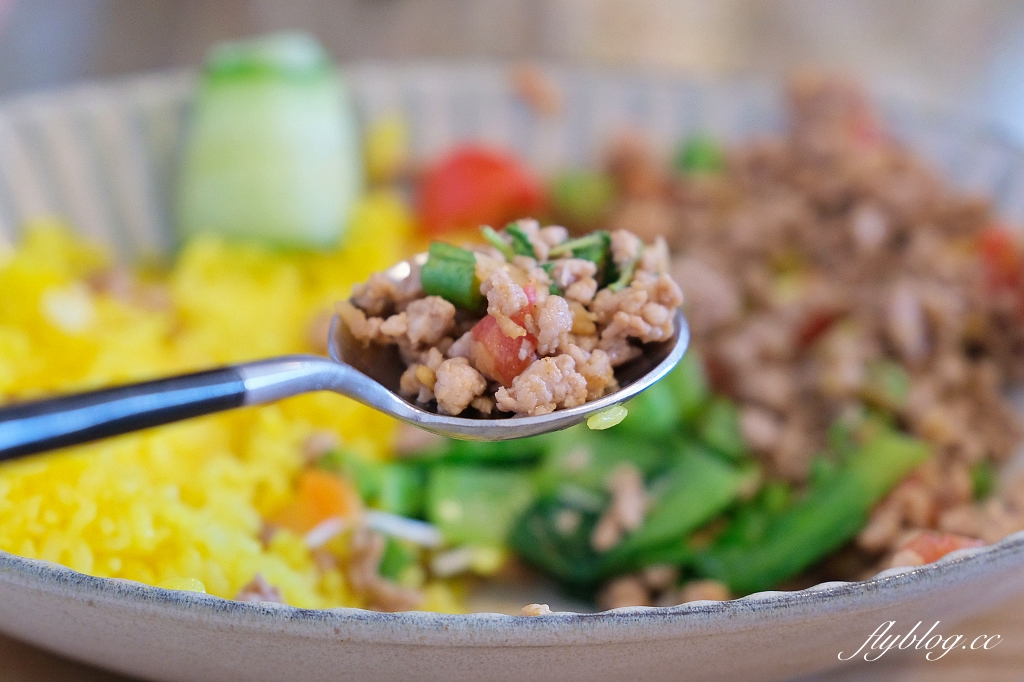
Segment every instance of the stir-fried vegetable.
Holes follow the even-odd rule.
[[[595,433],[579,426],[558,434],[558,439],[551,444],[535,474],[536,480],[541,491],[547,493],[556,492],[561,485],[567,484],[597,493],[603,493],[608,476],[621,464],[629,463],[648,477],[668,466],[669,444],[644,443],[642,447],[635,447],[632,439],[620,437],[614,428],[604,433]]]
[[[551,445],[561,434],[555,433],[514,440],[491,442],[465,441],[447,440],[440,447],[424,450],[416,455],[418,459],[432,462],[453,464],[494,465],[525,465],[537,463]]]
[[[427,486],[427,519],[440,528],[450,543],[499,547],[504,546],[510,529],[518,517],[534,498],[535,487],[528,472],[518,470],[448,465],[439,465],[431,470]]]
[[[600,445],[588,453],[576,448],[554,453],[538,474],[541,491],[546,492],[516,524],[510,540],[512,548],[524,559],[558,578],[576,591],[591,589],[602,579],[648,566],[667,563],[680,565],[691,555],[685,539],[687,534],[713,518],[734,501],[753,473],[732,467],[707,451],[695,446],[683,446],[677,452],[647,453],[646,460],[631,457],[625,441],[602,443],[609,438],[599,438],[590,445]],[[593,536],[597,522],[609,500],[604,485],[615,468],[625,462],[642,468],[650,482],[651,507],[641,526],[608,551],[600,551],[594,547]]]
[[[671,468],[653,479],[649,487],[652,502],[643,524],[637,531],[629,535],[609,553],[606,562],[613,566],[636,568],[653,563],[645,554],[662,550],[683,550],[686,534],[705,524],[729,506],[757,473],[753,468],[740,469],[726,464],[717,456],[698,445],[682,444]]]
[[[515,552],[526,561],[559,580],[572,591],[585,592],[592,589],[602,579],[607,577],[600,556],[591,544],[591,537],[603,507],[606,503],[606,497],[565,484],[555,493],[544,496],[521,517],[512,530],[510,543]]]
[[[716,451],[733,460],[741,459],[748,455],[749,451],[739,427],[739,418],[736,406],[724,398],[719,398],[712,401],[698,418],[697,431],[703,441]]]
[[[868,438],[840,469],[824,483],[811,487],[804,498],[770,518],[759,532],[727,532],[712,546],[696,554],[693,565],[699,576],[721,580],[733,591],[741,594],[767,589],[796,574],[848,541],[863,527],[869,512],[885,493],[927,458],[930,448],[922,442],[883,428],[879,433]]]

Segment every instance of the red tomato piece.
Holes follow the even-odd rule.
[[[507,386],[530,365],[534,358],[534,353],[523,353],[523,344],[528,341],[535,347],[537,342],[535,336],[529,333],[522,337],[511,338],[502,331],[494,316],[487,315],[473,327],[472,332],[475,342],[474,359],[478,369],[483,373]],[[532,283],[522,287],[529,303],[509,318],[519,326],[525,326],[526,315],[535,309],[536,291]]]
[[[1007,230],[1000,227],[991,227],[979,233],[978,244],[988,283],[991,288],[995,290],[1015,289],[1021,285],[1024,268],[1024,263],[1014,235]]]
[[[510,154],[470,144],[457,149],[426,171],[419,187],[419,211],[423,228],[427,234],[435,236],[448,232],[476,228],[485,224],[500,228],[512,220],[534,214],[544,207],[544,198],[542,185],[519,160]]]
[[[488,314],[473,327],[472,334],[475,341],[473,358],[477,369],[487,376],[496,380],[506,387],[511,386],[513,380],[531,364],[534,358],[534,353],[523,353],[523,344],[528,342],[529,335],[516,338],[508,337],[500,328],[495,317]]]
[[[925,563],[931,563],[950,553],[961,549],[979,547],[985,545],[983,541],[977,539],[951,533],[942,533],[931,531],[925,531],[918,535],[903,547],[901,551],[911,551],[918,555]]]

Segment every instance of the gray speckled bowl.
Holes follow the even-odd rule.
[[[530,618],[493,615],[382,614],[350,609],[311,611],[273,605],[254,605],[81,575],[69,569],[0,552],[0,631],[77,659],[148,679],[189,681],[353,679],[534,680],[775,680],[841,665],[839,652],[853,653],[883,621],[896,620],[895,632],[906,632],[915,623],[941,621],[935,632],[953,635],[955,622],[1024,592],[1024,533],[989,547],[955,553],[935,564],[908,571],[891,571],[861,583],[831,583],[792,593],[768,592],[729,602],[701,602],[665,609],[639,608],[596,614],[559,614]],[[657,75],[551,70],[565,91],[565,116],[554,120],[537,118],[515,98],[502,65],[407,64],[360,64],[347,69],[348,82],[362,116],[398,110],[409,118],[414,155],[429,157],[459,139],[471,138],[512,148],[541,170],[591,162],[609,134],[626,126],[643,128],[655,143],[666,146],[697,130],[735,141],[779,128],[784,115],[778,85],[761,83],[700,84]],[[190,74],[170,74],[32,95],[0,103],[0,243],[16,240],[21,223],[40,215],[60,215],[93,240],[106,243],[125,260],[165,253],[174,242],[168,208],[176,157],[191,90]],[[1024,158],[1019,151],[968,122],[923,114],[915,108],[889,103],[883,113],[895,136],[935,163],[959,186],[991,195],[1002,214],[1015,225],[1024,222]]]
[[[539,617],[517,617],[492,614],[453,616],[420,612],[385,614],[352,609],[318,611],[234,602],[200,594],[162,590],[127,581],[97,579],[54,565],[0,553],[0,628],[7,634],[76,659],[148,679],[186,682],[226,681],[443,679],[447,682],[520,679],[595,682],[602,680],[779,680],[843,665],[838,656],[850,657],[883,621],[896,620],[895,632],[905,632],[917,622],[941,622],[933,634],[954,635],[956,622],[1024,592],[1024,533],[1018,533],[993,546],[957,552],[934,564],[912,570],[892,570],[860,583],[827,583],[799,592],[767,592],[728,602],[696,602],[674,608],[631,608],[596,614],[557,613]],[[924,656],[920,649],[906,654]]]

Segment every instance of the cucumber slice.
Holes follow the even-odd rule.
[[[363,182],[355,114],[349,95],[328,56],[313,38],[300,34],[284,34],[219,45],[211,52],[200,84],[183,157],[177,202],[179,235],[185,240],[199,233],[214,233],[233,240],[252,240],[287,248],[332,248],[340,242]]]

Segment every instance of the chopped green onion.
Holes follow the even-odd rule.
[[[515,254],[535,258],[537,257],[534,247],[527,234],[519,227],[517,223],[510,223],[503,231],[510,236],[512,241],[512,248]]]
[[[491,227],[486,225],[481,227],[481,233],[485,240],[492,246],[500,251],[507,261],[511,261],[515,255],[513,248],[500,234]]]
[[[458,307],[472,311],[480,310],[484,298],[480,292],[480,283],[476,276],[476,259],[472,252],[462,248],[439,242],[430,245],[428,259],[422,268],[420,276],[425,294],[440,296]]]
[[[608,286],[611,291],[616,292],[620,291],[628,286],[632,280],[643,253],[643,245],[641,244],[638,250],[637,256],[626,263],[619,270],[617,279]]]
[[[605,231],[596,231],[581,237],[568,240],[551,248],[548,255],[561,257],[571,254],[576,257],[580,257],[579,252],[597,247],[605,251],[610,248],[610,235]]]
[[[601,230],[593,232],[582,237],[568,240],[552,248],[549,252],[549,258],[556,258],[569,256],[594,262],[597,267],[596,279],[599,283],[603,282],[610,256],[611,239],[609,232]]]
[[[508,225],[499,233],[489,226],[481,226],[481,232],[486,241],[500,251],[507,261],[512,261],[516,255],[527,256],[533,258],[537,257],[534,247],[527,234],[514,222]]]

